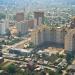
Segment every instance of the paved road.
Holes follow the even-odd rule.
[[[4,54],[5,53],[8,53],[8,49],[12,47],[13,48],[20,48],[22,44],[23,47],[24,43],[29,43],[27,42],[31,41],[31,38],[26,38],[28,39],[25,39],[21,41],[20,42],[10,46],[8,46],[2,50]]]

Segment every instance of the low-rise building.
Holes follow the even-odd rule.
[[[68,69],[68,75],[75,75],[75,64],[73,64],[69,66]]]
[[[14,48],[10,48],[9,51],[10,54],[14,54],[23,56],[27,56],[31,54],[32,49],[27,50],[27,49]]]

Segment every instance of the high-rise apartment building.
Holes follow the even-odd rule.
[[[67,31],[61,27],[59,28],[49,28],[48,26],[42,25],[40,26],[36,29],[32,31],[32,35],[31,38],[32,36],[32,41],[34,44],[35,45],[40,45],[46,42],[51,43],[64,44],[65,34],[66,36]]]
[[[0,34],[3,35],[6,33],[6,29],[7,29],[6,25],[5,20],[1,20],[0,23]]]
[[[20,12],[16,13],[16,20],[17,22],[24,21],[24,12]]]
[[[36,28],[41,25],[44,24],[44,12],[38,11],[39,12],[34,12],[34,28]]]
[[[28,31],[28,21],[27,20],[25,21],[21,21],[16,23],[16,25],[17,31],[21,33],[22,34],[26,34]]]

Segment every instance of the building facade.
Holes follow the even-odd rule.
[[[75,29],[70,29],[70,30],[66,36],[65,37],[65,50],[71,51],[75,51]]]
[[[66,33],[67,35],[67,31],[63,28],[49,28],[48,26],[42,25],[41,26],[34,30],[33,29],[31,36],[32,34],[31,38],[32,36],[32,41],[34,45],[41,45],[43,43],[47,42],[51,43],[64,44],[65,40],[64,42],[65,38]]]
[[[24,12],[20,12],[16,13],[16,20],[17,22],[24,21]]]
[[[6,32],[7,26],[6,28],[5,20],[1,20],[0,23],[0,35],[4,35]]]
[[[75,17],[73,17],[72,20],[69,31],[68,32],[66,36],[65,37],[65,44],[64,42],[65,46],[65,49],[66,51],[75,53]]]
[[[19,21],[21,22],[16,22],[16,25],[17,31],[21,33],[22,34],[26,34],[28,31],[28,21]]]
[[[36,11],[35,13],[34,11],[34,28],[36,28],[42,24],[44,24],[44,12],[40,11]]]

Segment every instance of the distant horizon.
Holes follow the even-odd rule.
[[[8,6],[12,7],[11,6],[15,5],[17,8],[17,6],[20,7],[28,6],[32,7],[36,6],[34,7],[39,6],[43,6],[56,5],[64,5],[62,4],[67,5],[75,5],[75,0],[0,0],[0,5]]]

